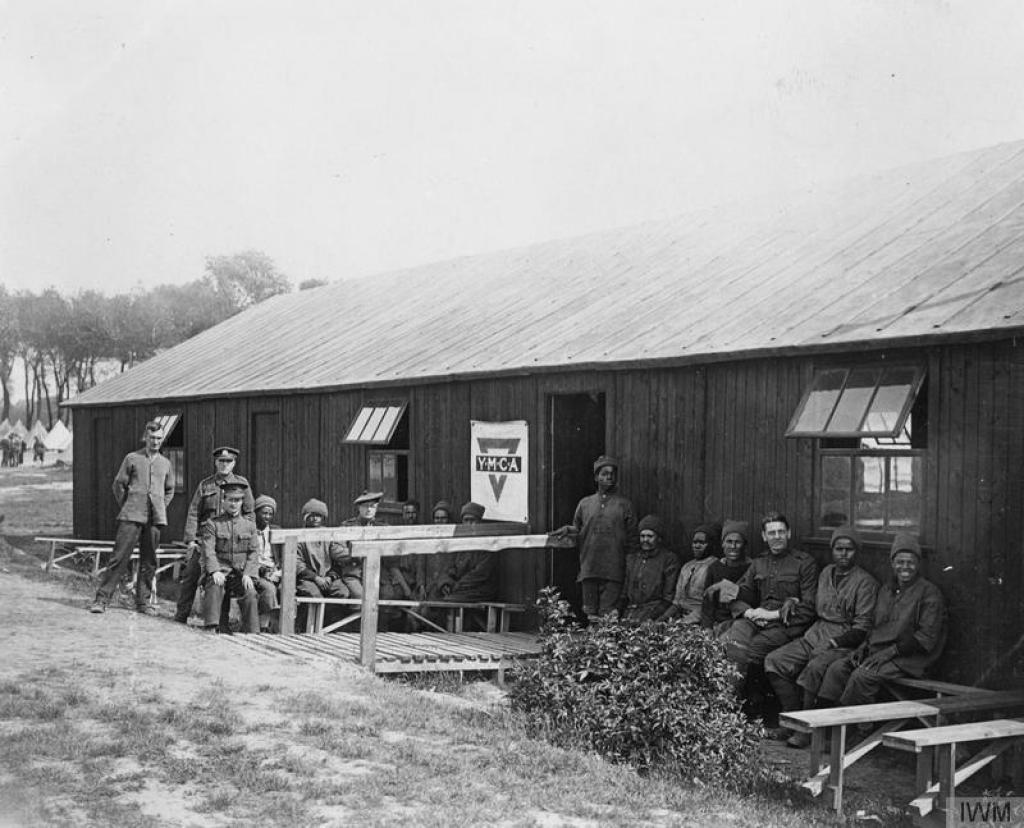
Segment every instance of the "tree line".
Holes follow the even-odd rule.
[[[202,277],[182,285],[166,284],[109,296],[93,289],[66,296],[51,287],[39,293],[28,291],[11,292],[0,283],[0,387],[3,393],[0,420],[9,417],[13,382],[22,382],[26,424],[40,418],[52,425],[60,415],[60,403],[93,386],[109,372],[123,371],[148,358],[187,339],[245,309],[272,296],[291,291],[292,285],[267,255],[254,249],[232,255],[207,257]],[[313,278],[298,285],[303,290],[326,282]],[[18,365],[22,376],[13,376]]]

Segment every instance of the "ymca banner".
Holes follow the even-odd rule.
[[[504,422],[486,422],[471,420],[471,499],[485,507],[485,519],[528,522],[528,423],[524,420]]]

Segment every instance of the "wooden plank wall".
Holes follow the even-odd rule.
[[[313,495],[327,501],[333,523],[353,514],[352,499],[365,486],[366,448],[342,444],[343,434],[361,405],[385,398],[409,399],[410,492],[421,501],[425,520],[434,501],[444,497],[458,506],[469,498],[469,420],[525,419],[530,423],[531,511],[533,531],[547,530],[548,472],[544,455],[550,393],[605,393],[607,417],[606,450],[622,460],[621,485],[640,513],[657,512],[668,522],[673,547],[686,551],[686,532],[705,519],[749,519],[756,537],[758,516],[771,507],[787,512],[798,539],[813,535],[814,441],[782,437],[815,367],[814,357],[715,364],[693,368],[578,372],[456,382],[388,389],[76,410],[75,534],[87,537],[112,536],[114,504],[105,494],[122,456],[136,446],[146,418],[163,411],[181,410],[186,428],[187,492],[173,504],[169,538],[179,537],[189,493],[212,468],[210,451],[223,442],[250,452],[248,432],[253,411],[280,411],[283,457],[279,522],[285,527],[298,526],[300,504]],[[1024,628],[1024,519],[1024,346],[1010,340],[890,354],[890,358],[910,355],[927,359],[929,407],[926,516],[921,538],[930,550],[927,571],[949,598],[953,621],[943,672],[953,680],[971,682],[1011,650]],[[503,598],[528,602],[547,578],[543,552],[502,559]],[[879,544],[866,551],[862,562],[882,578],[888,573],[888,550]],[[109,445],[86,447],[81,437],[109,428]],[[1024,659],[1019,656],[1002,669],[1024,673]],[[245,454],[237,467],[246,474]]]

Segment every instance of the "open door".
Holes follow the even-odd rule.
[[[595,492],[592,468],[593,461],[605,451],[605,437],[606,419],[604,393],[554,394],[549,396],[549,424],[547,454],[550,473],[548,526],[554,529],[571,522],[578,500]],[[555,550],[550,553],[549,583],[559,588],[563,597],[571,603],[576,611],[580,612],[581,596],[576,580],[579,570],[579,556],[577,551]]]

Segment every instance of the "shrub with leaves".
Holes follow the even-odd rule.
[[[757,779],[759,727],[745,720],[734,690],[736,674],[722,647],[707,631],[677,622],[600,622],[584,629],[573,623],[568,605],[550,588],[543,591],[536,605],[542,621],[542,653],[538,659],[517,669],[509,697],[513,708],[523,713],[531,729],[560,745],[594,750],[613,761],[627,763],[643,771],[659,769],[735,789],[744,789]]]

